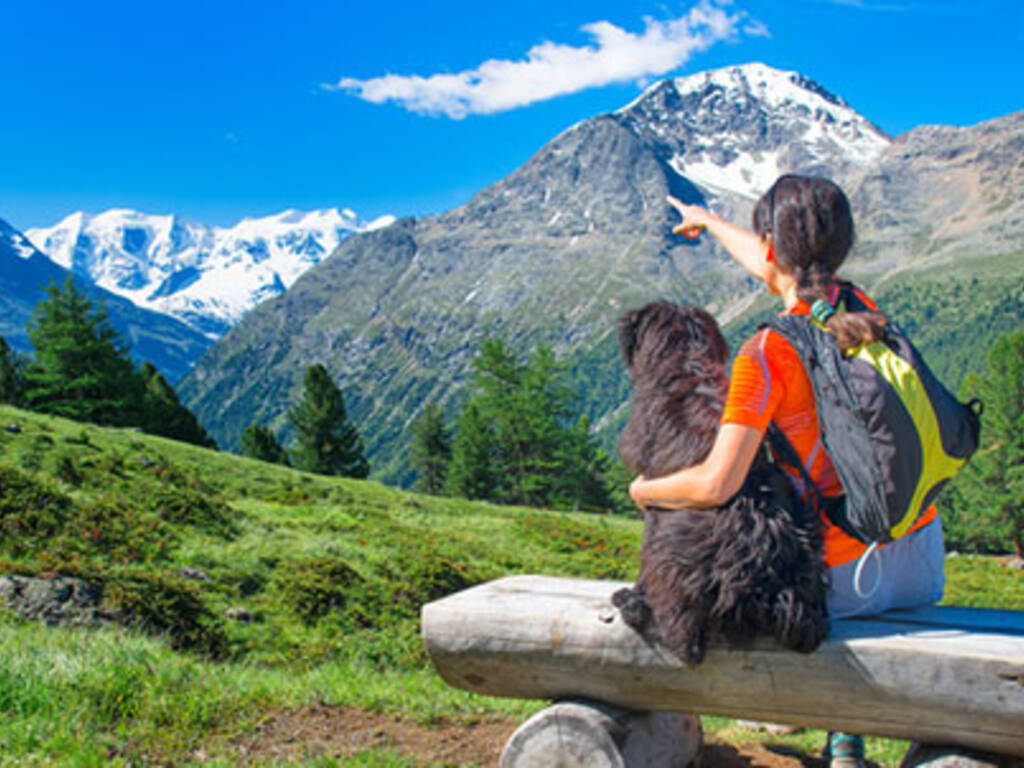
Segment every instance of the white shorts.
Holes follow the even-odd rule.
[[[858,560],[829,569],[831,584],[827,599],[830,617],[836,619],[858,615],[879,613],[890,609],[921,607],[935,604],[941,599],[945,582],[944,569],[945,549],[940,518],[936,517],[933,522],[895,541],[878,547],[865,561],[860,580],[860,590],[866,597],[859,596],[853,585]]]

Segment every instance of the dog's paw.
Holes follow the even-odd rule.
[[[688,667],[693,668],[699,665],[705,658],[707,647],[706,639],[703,632],[698,632],[680,637],[666,637],[662,639],[662,644]]]
[[[660,644],[678,658],[688,667],[693,668],[700,664],[704,659],[706,654],[708,638],[708,633],[705,625],[707,617],[696,615],[688,612],[675,617],[663,626],[659,622],[658,631]]]
[[[651,622],[651,611],[642,594],[633,588],[622,588],[611,595],[611,603],[618,609],[623,620],[626,625],[641,633],[647,629]]]

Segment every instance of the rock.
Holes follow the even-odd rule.
[[[736,720],[737,727],[747,730],[758,731],[763,731],[776,736],[801,734],[805,729],[799,726],[751,720]]]
[[[244,608],[238,607],[234,607],[224,610],[224,616],[229,619],[245,623],[249,623],[254,620],[254,616]]]
[[[188,579],[200,581],[209,581],[209,576],[202,570],[189,567],[182,567],[178,572],[180,576]]]
[[[0,596],[9,608],[24,618],[45,621],[49,625],[94,626],[113,620],[112,616],[101,609],[102,592],[100,588],[81,579],[68,577],[40,578],[17,576],[0,577]]]
[[[6,432],[17,434],[21,433],[23,431],[21,426],[15,423],[10,423],[12,424],[7,424],[4,428]]]

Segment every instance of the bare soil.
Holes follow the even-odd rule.
[[[507,718],[470,719],[425,726],[403,718],[351,708],[318,705],[292,711],[269,714],[252,734],[233,744],[234,756],[240,765],[290,762],[319,757],[346,758],[373,750],[388,749],[413,761],[416,765],[433,768],[453,766],[496,766],[503,746],[520,722]],[[735,746],[710,740],[699,755],[699,768],[826,768],[823,759],[784,746],[753,743]]]

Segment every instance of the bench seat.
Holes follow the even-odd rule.
[[[498,579],[429,603],[422,608],[422,635],[430,658],[444,680],[455,687],[493,696],[551,699],[584,698],[638,711],[664,711],[727,716],[968,747],[1006,755],[1024,756],[1024,612],[940,607],[833,622],[830,638],[811,655],[782,650],[769,638],[758,638],[742,648],[712,645],[703,664],[691,670],[658,645],[650,645],[622,622],[609,596],[627,583],[524,575]]]

